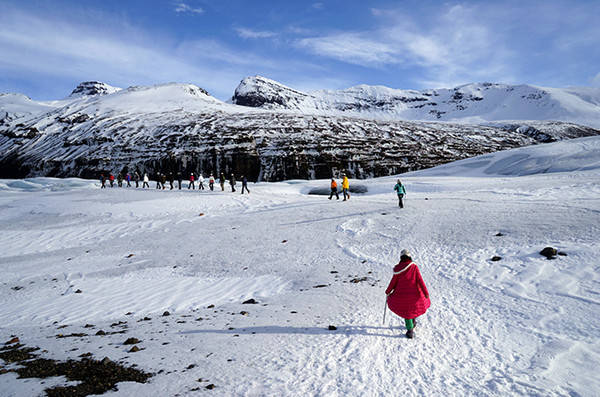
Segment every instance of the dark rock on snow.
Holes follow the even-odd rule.
[[[244,304],[258,304],[258,302],[254,299],[253,298],[248,300],[247,300],[241,303]]]
[[[52,359],[38,358],[33,352],[40,349],[36,347],[32,348],[18,344],[11,346],[6,346],[11,350],[1,349],[0,358],[8,363],[15,363],[19,366],[2,372],[15,372],[21,378],[44,378],[64,376],[67,380],[77,384],[73,386],[62,386],[58,385],[44,390],[46,396],[76,396],[99,395],[111,390],[117,390],[117,383],[126,381],[144,383],[153,375],[130,367],[125,367],[106,358],[100,361],[87,358],[92,353],[84,353],[81,360],[69,360],[65,362],[60,362]]]
[[[541,252],[540,250],[540,254],[544,256],[548,259],[554,259],[558,253],[556,249],[552,247],[545,247]]]

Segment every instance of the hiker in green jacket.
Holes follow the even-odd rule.
[[[397,193],[399,201],[399,207],[402,208],[403,208],[403,198],[405,194],[406,196],[406,191],[404,186],[401,182],[399,178],[394,188],[394,189]]]

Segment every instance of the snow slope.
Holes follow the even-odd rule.
[[[18,118],[30,115],[37,114],[52,110],[54,109],[54,107],[43,103],[34,101],[22,94],[5,93],[5,94],[0,93],[0,120],[4,120],[9,121]]]
[[[449,176],[453,175],[472,176],[510,175],[515,176],[562,172],[583,171],[592,170],[596,171],[600,169],[600,140],[596,137],[574,139],[559,143],[551,143],[532,147],[516,149],[479,156],[416,172],[408,175],[431,176]]]
[[[572,122],[600,128],[600,88],[585,87],[569,88],[551,88],[526,85],[515,85],[484,83],[472,83],[449,89],[438,89],[421,91],[394,89],[383,86],[360,85],[342,90],[322,90],[306,93],[293,89],[261,76],[246,77],[237,88],[231,101],[240,105],[273,109],[286,109],[311,114],[341,114],[385,120],[434,120],[475,124],[501,120],[554,120]]]
[[[468,395],[596,396],[600,386],[596,371],[600,361],[600,275],[597,258],[600,217],[600,172],[597,154],[600,138],[593,137],[501,152],[434,169],[400,176],[407,187],[406,208],[399,210],[392,188],[397,176],[355,182],[368,186],[369,192],[342,202],[305,194],[311,187],[327,185],[328,180],[251,184],[249,196],[217,191],[99,188],[97,181],[45,178],[0,181],[0,266],[3,276],[0,286],[0,343],[18,335],[22,344],[41,347],[43,358],[68,359],[89,351],[97,360],[106,357],[155,373],[148,384],[120,383],[114,396],[188,395],[197,391],[237,396],[288,395],[391,396],[401,391],[423,396]],[[402,248],[410,248],[429,289],[433,306],[419,320],[415,340],[405,339],[403,322],[388,312],[386,324],[382,324],[384,292]],[[5,396],[37,395],[50,385],[65,383],[64,379],[24,380],[10,372],[0,375],[0,389]],[[568,254],[549,261],[537,252],[550,245]],[[130,353],[122,342],[131,336],[141,340],[139,353]],[[97,330],[126,332],[98,337]],[[209,382],[217,387],[212,391],[203,389]],[[503,258],[495,263],[489,259],[495,254]],[[253,297],[259,304],[241,304]],[[55,337],[81,333],[85,336]]]

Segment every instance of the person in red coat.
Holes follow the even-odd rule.
[[[394,268],[394,275],[385,292],[387,296],[387,304],[392,312],[405,319],[405,323],[407,330],[406,336],[409,338],[414,338],[414,329],[416,325],[416,317],[423,315],[430,306],[429,294],[418,268],[416,264],[412,262],[411,253],[405,249],[401,253],[401,260]]]

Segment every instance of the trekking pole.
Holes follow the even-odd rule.
[[[383,322],[384,327],[385,325],[385,320],[387,308],[387,295],[386,298],[384,307]]]

